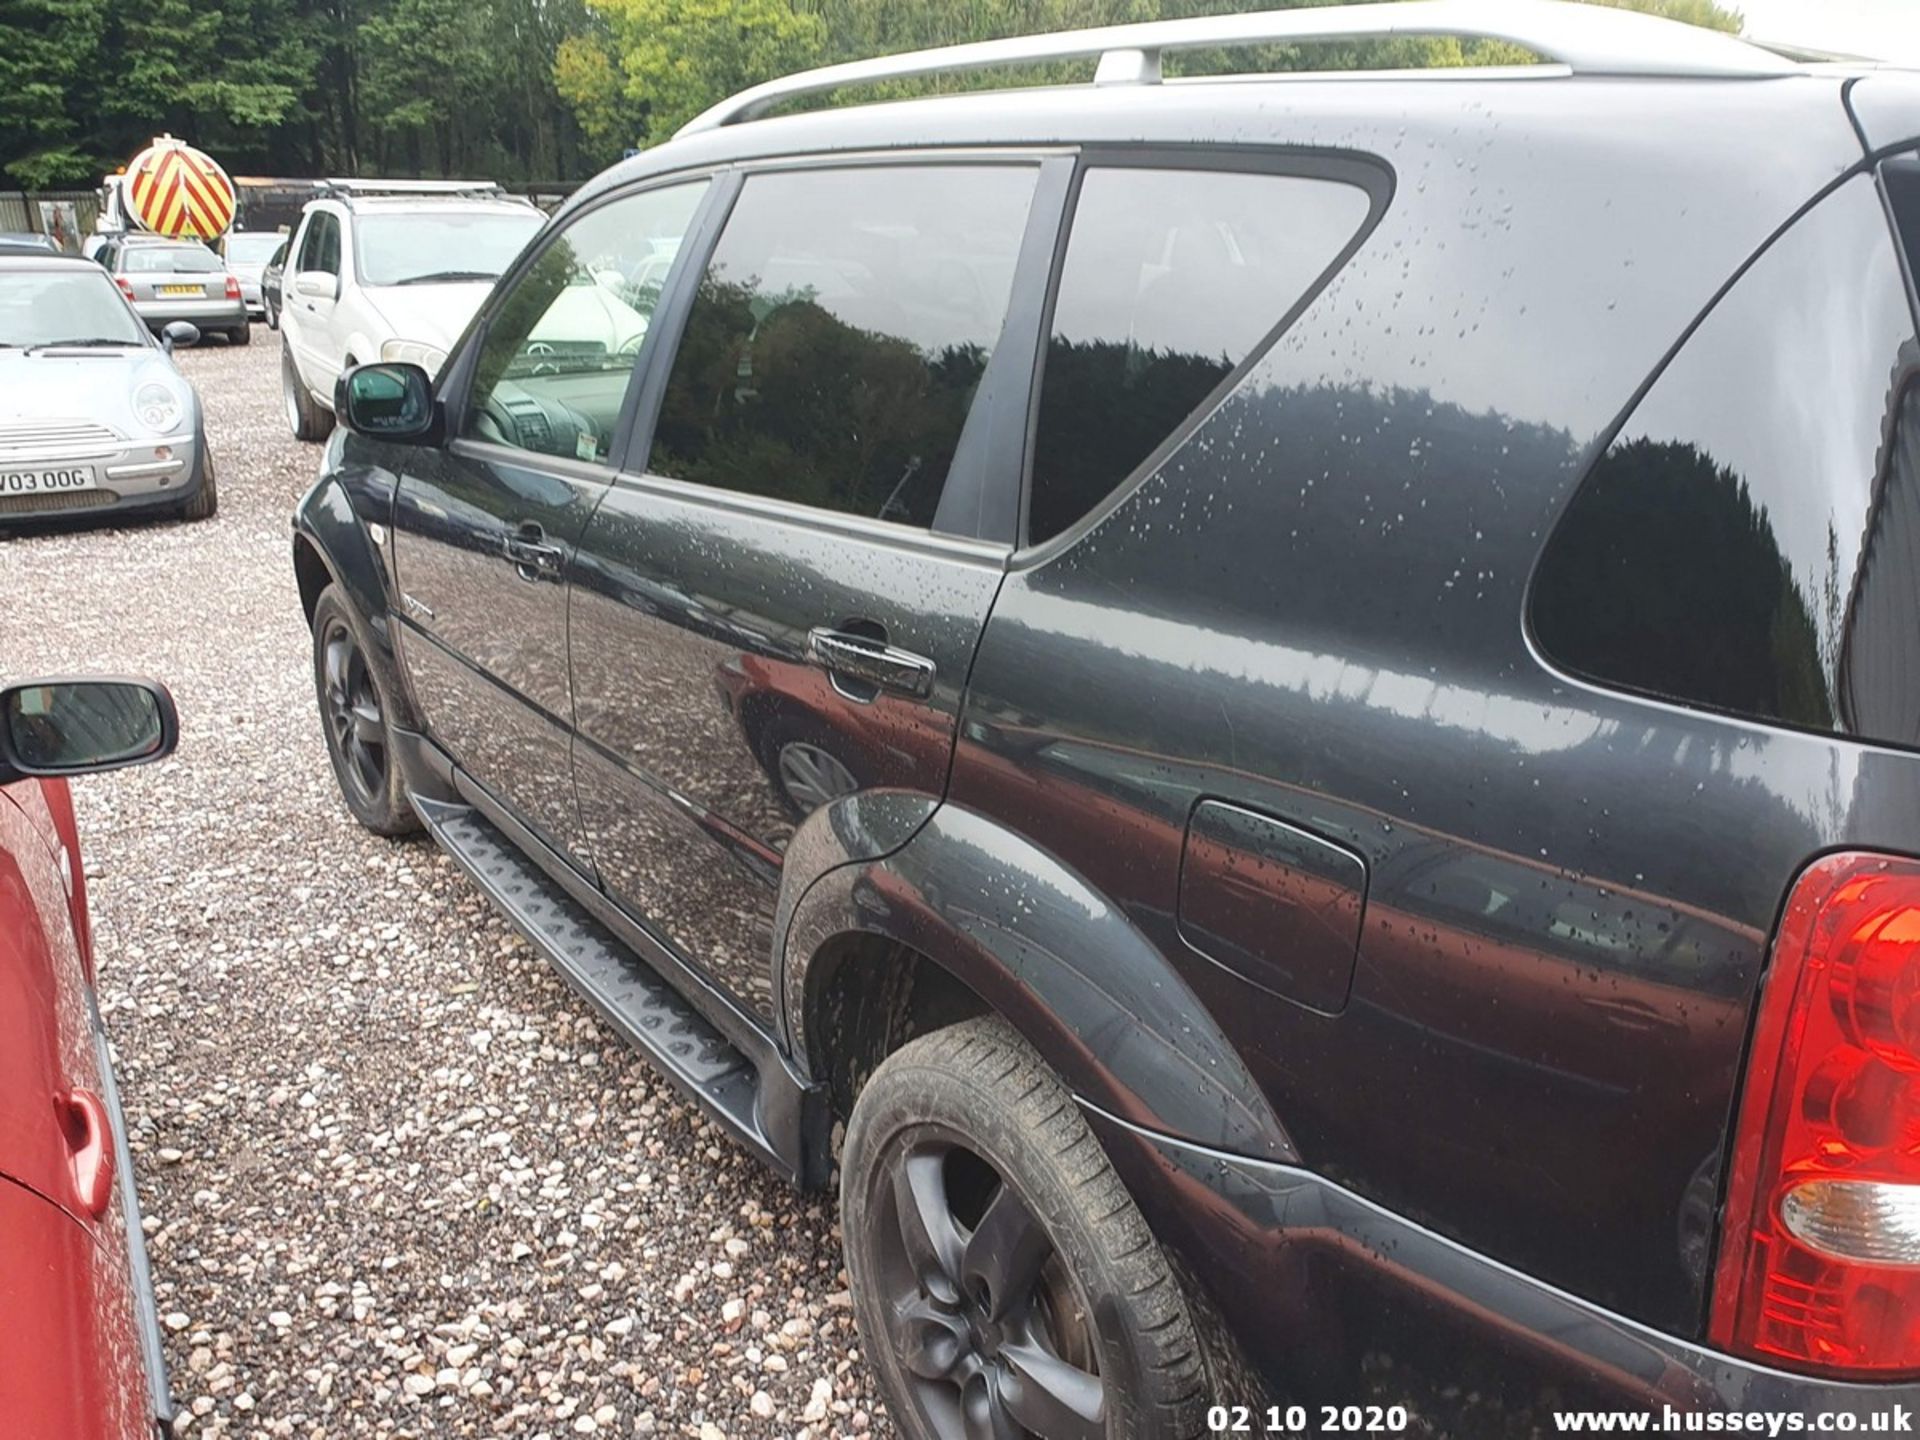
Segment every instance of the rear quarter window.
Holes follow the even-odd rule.
[[[1028,539],[1038,544],[1071,527],[1120,487],[1220,389],[1222,382],[1275,332],[1290,309],[1327,275],[1368,218],[1373,198],[1361,185],[1325,178],[1204,168],[1095,164],[1082,177],[1053,309],[1038,405],[1028,506]]]
[[[1874,178],[1860,175],[1823,200],[1769,248],[1714,307],[1643,397],[1574,496],[1539,558],[1529,615],[1539,649],[1556,666],[1598,683],[1735,715],[1909,746],[1920,740],[1920,515],[1920,387],[1913,314]]]

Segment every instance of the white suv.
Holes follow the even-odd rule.
[[[308,203],[288,252],[283,285],[283,385],[286,414],[297,439],[322,440],[333,427],[333,386],[343,370],[357,363],[408,360],[434,373],[497,279],[545,221],[532,204],[508,196],[496,186],[454,182],[335,182],[324,197]]]

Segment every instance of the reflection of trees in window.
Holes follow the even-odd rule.
[[[1581,488],[1544,554],[1534,600],[1535,627],[1546,652],[1570,668],[1600,679],[1727,710],[1831,729],[1833,715],[1817,622],[1781,551],[1765,506],[1756,505],[1746,480],[1693,444],[1640,438],[1614,445]]]
[[[676,359],[658,425],[651,467],[656,473],[722,488],[923,526],[930,524],[988,353],[980,344],[949,345],[931,354],[903,337],[847,324],[805,291],[765,295],[754,279],[738,282],[710,276],[700,285]]]
[[[1848,728],[1861,735],[1908,744],[1920,743],[1920,648],[1915,641],[1914,617],[1920,613],[1920,381],[1911,376],[1920,348],[1911,343],[1903,347],[1890,397],[1886,431],[1862,542],[1861,556],[1847,599],[1837,669],[1842,711]]]
[[[1121,482],[1184,421],[1233,367],[1227,357],[1141,349],[1124,342],[1078,342],[1056,336],[1048,349],[1035,447],[1030,532],[1035,539],[1050,537],[1075,522]]]

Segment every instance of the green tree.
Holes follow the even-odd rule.
[[[123,160],[154,134],[170,131],[213,151],[245,145],[297,114],[317,56],[290,0],[117,0],[110,8],[100,67],[89,76],[99,108],[94,134],[115,160]]]
[[[394,0],[386,10],[365,20],[359,28],[360,86],[359,124],[364,147],[369,143],[385,164],[418,172],[428,167],[450,174],[483,128],[491,107],[489,91],[498,79],[487,41],[484,5],[470,5],[464,0]]]
[[[1709,0],[1584,0],[1584,3],[1641,11],[1690,24],[1734,34],[1740,33],[1744,21],[1740,11]]]
[[[42,186],[88,182],[125,161],[156,133],[172,132],[207,149],[237,174],[472,174],[508,180],[565,178],[592,172],[631,144],[660,142],[697,112],[744,86],[814,64],[1014,34],[1265,7],[1277,0],[0,0],[0,170],[12,183]],[[1525,59],[1511,47],[1442,40],[1402,40],[1372,45],[1273,47],[1175,57],[1175,73],[1344,66],[1473,64]],[[870,99],[986,85],[1086,79],[1090,63],[892,84],[862,94]],[[1644,10],[1731,32],[1741,25],[1737,10],[1710,0],[1591,0]]]
[[[613,55],[606,36],[584,33],[565,36],[556,49],[553,83],[572,106],[583,136],[599,159],[609,162],[638,140],[646,127],[647,108],[629,96],[625,78]]]
[[[86,114],[77,102],[79,83],[98,62],[105,25],[105,0],[0,0],[0,162],[15,183],[37,188],[91,179],[95,167],[85,145]]]
[[[619,135],[656,144],[701,110],[739,89],[809,64],[820,64],[971,41],[1110,24],[1272,8],[1276,0],[589,0],[606,23],[604,35],[579,35],[564,42],[555,66],[556,84],[590,135],[606,144]],[[1440,38],[1410,38],[1376,42],[1253,47],[1174,56],[1169,67],[1176,74],[1336,68],[1398,68],[1524,63],[1533,57],[1515,45]],[[860,98],[872,100],[1006,84],[1058,83],[1090,77],[1091,62],[1015,68],[1006,73],[931,77],[866,87]],[[1739,12],[1708,0],[1590,0],[1735,32],[1741,27]]]
[[[610,67],[620,73],[620,92],[644,117],[644,138],[657,144],[710,104],[754,83],[817,63],[826,44],[826,27],[818,14],[799,9],[789,0],[594,0],[609,29]],[[563,85],[587,84],[585,89],[562,89],[571,103],[597,106],[596,118],[606,114],[607,93],[596,72],[571,66]]]

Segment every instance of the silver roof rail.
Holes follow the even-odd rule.
[[[316,184],[330,193],[345,196],[428,195],[473,195],[504,194],[503,188],[497,181],[329,178]]]
[[[695,117],[677,133],[684,135],[756,118],[777,104],[841,88],[913,77],[1098,57],[1095,85],[1160,83],[1166,52],[1275,43],[1446,36],[1511,42],[1581,75],[1747,78],[1791,74],[1798,68],[1786,58],[1725,34],[1637,12],[1555,0],[1403,0],[1399,3],[1358,4],[1149,22],[957,45],[856,61],[803,72],[748,88]]]

